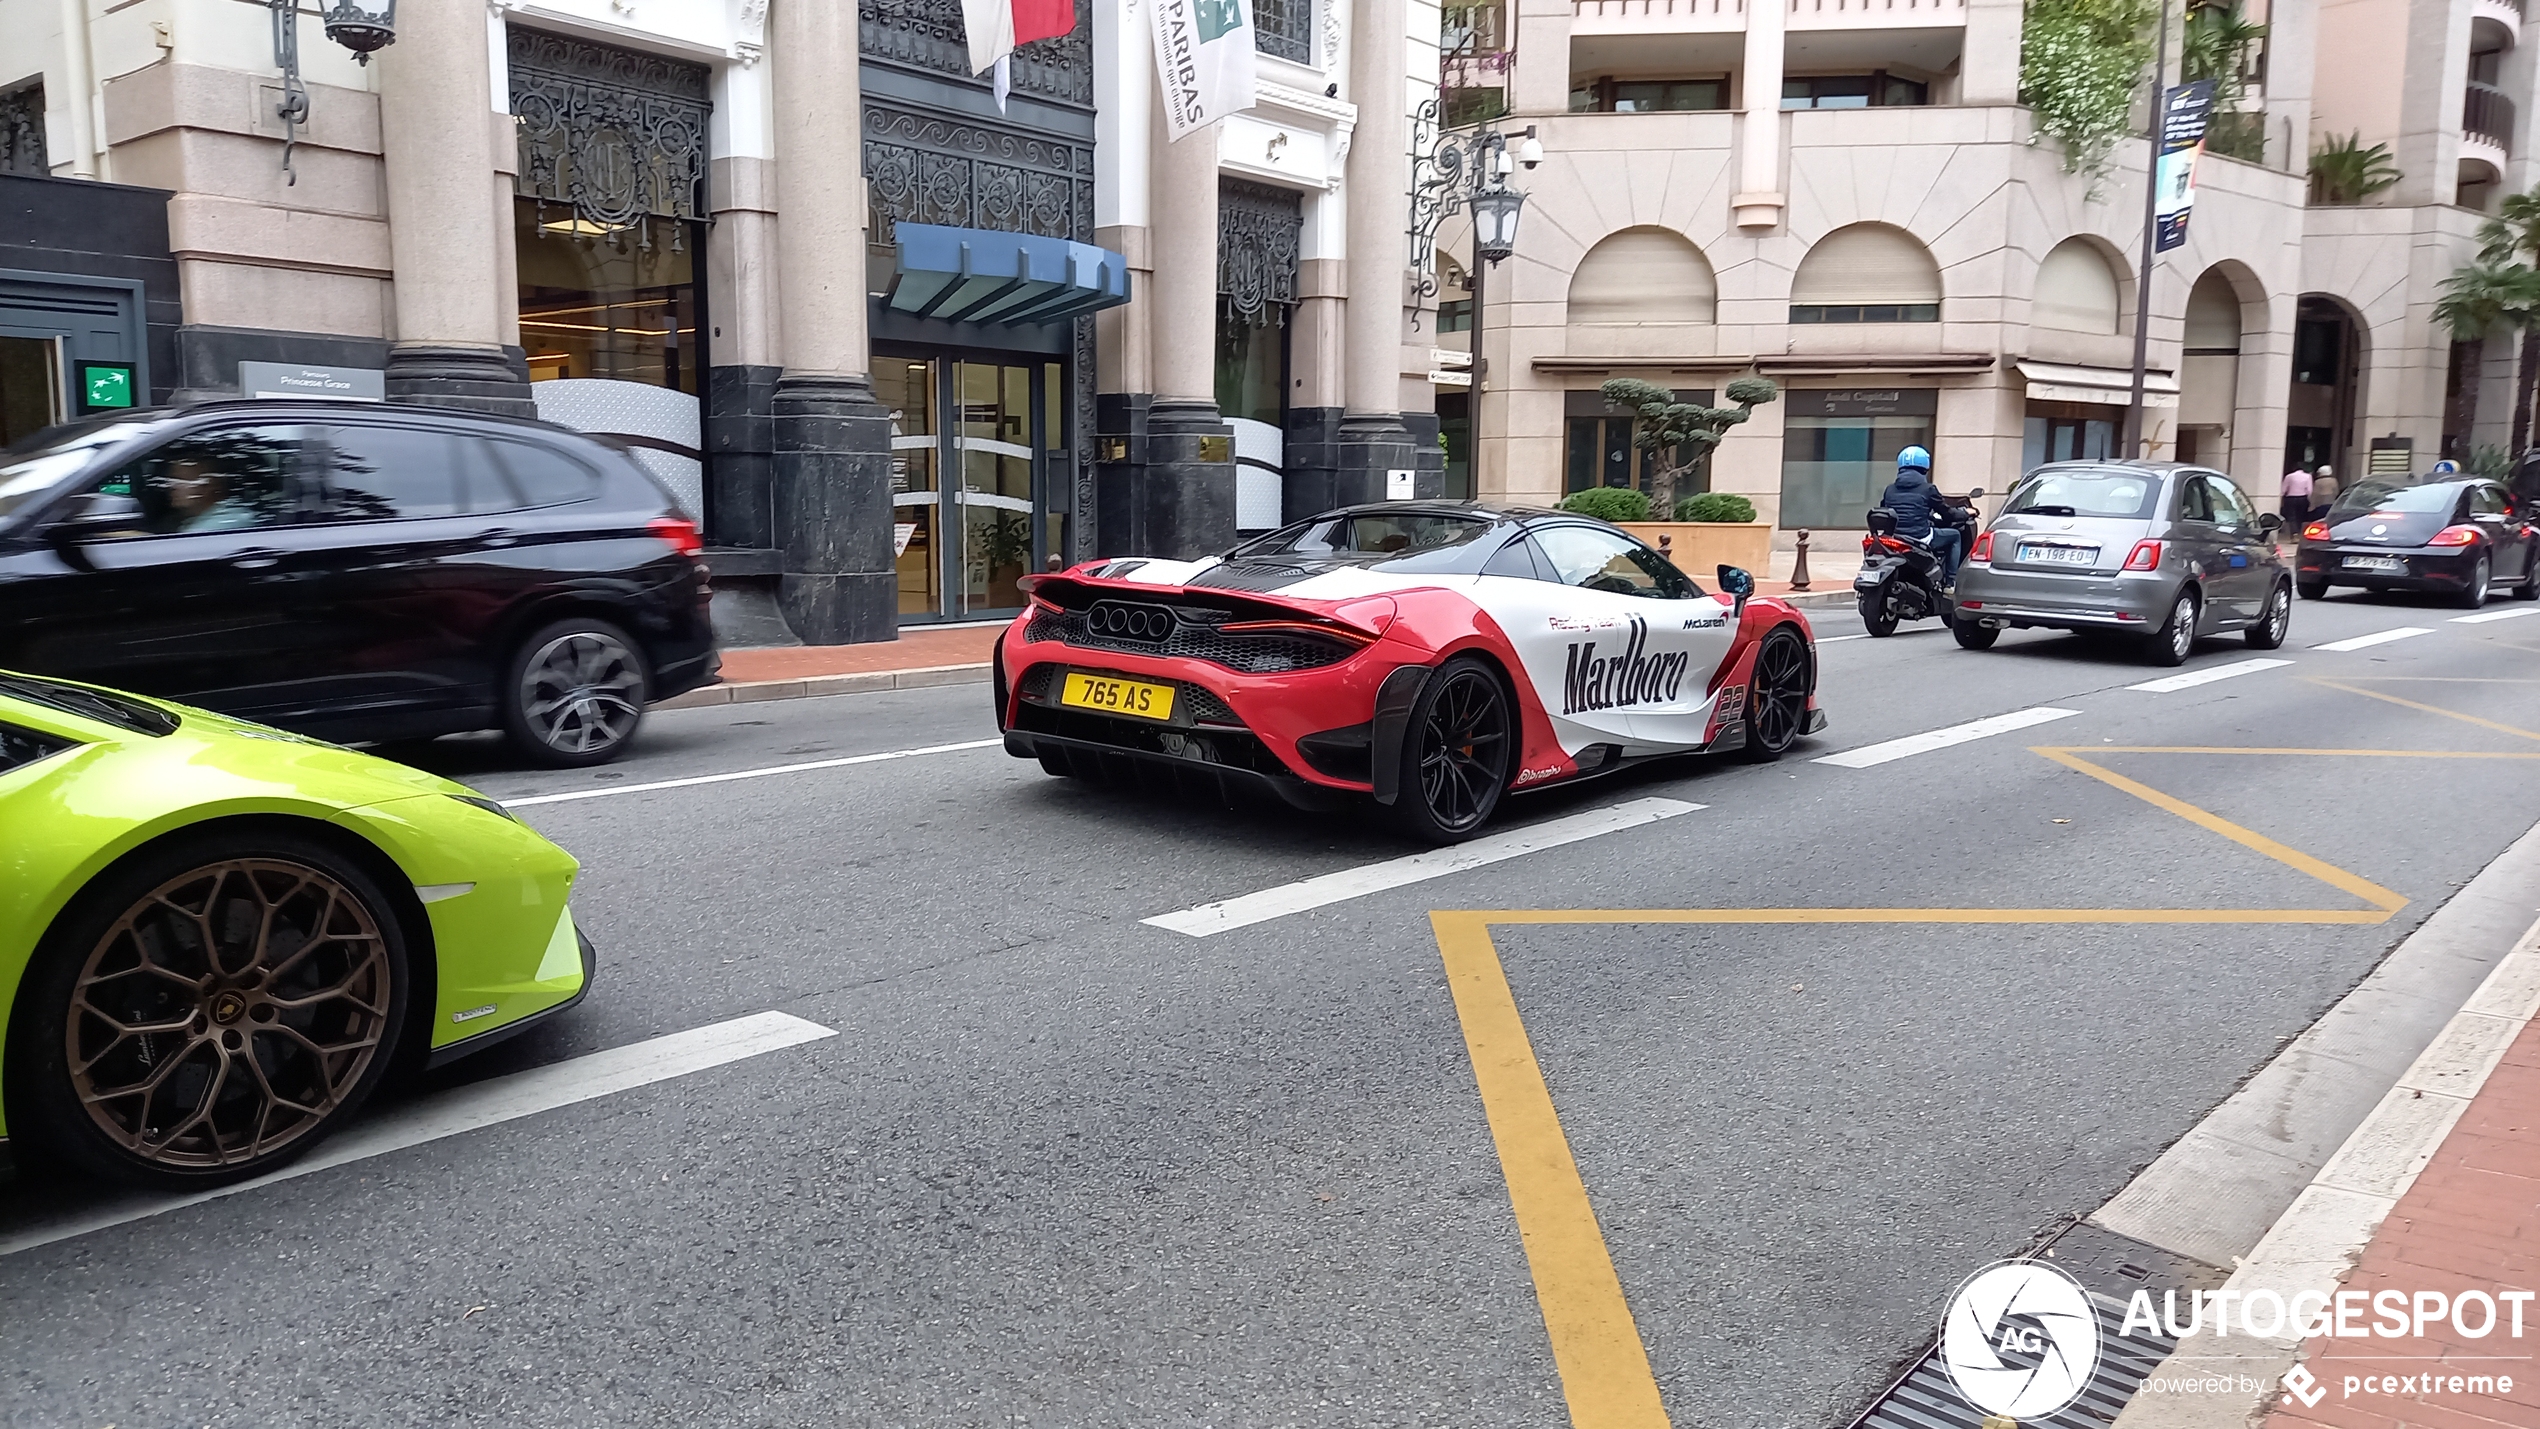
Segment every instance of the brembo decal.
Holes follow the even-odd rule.
[[[1631,633],[1620,652],[1599,659],[1596,641],[1575,642],[1568,645],[1563,714],[1675,701],[1690,659],[1682,652],[1646,655],[1647,623],[1637,615],[1629,621]]]

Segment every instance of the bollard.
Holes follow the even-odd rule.
[[[1808,563],[1811,535],[1807,529],[1797,531],[1795,558],[1789,588],[1795,593],[1808,591],[1810,587],[1810,577]]]

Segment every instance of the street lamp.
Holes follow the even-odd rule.
[[[1526,193],[1507,184],[1514,165],[1533,170],[1544,158],[1534,125],[1509,133],[1486,128],[1468,134],[1445,132],[1423,151],[1422,139],[1433,129],[1437,113],[1434,99],[1423,106],[1414,121],[1414,180],[1410,215],[1414,267],[1419,276],[1417,293],[1424,298],[1438,293],[1434,252],[1436,236],[1446,218],[1468,207],[1472,213],[1476,261],[1470,272],[1473,312],[1469,341],[1471,349],[1471,394],[1475,416],[1487,374],[1482,347],[1486,271],[1512,255]],[[1517,141],[1512,162],[1511,141]]]
[[[266,0],[272,20],[275,63],[282,72],[281,96],[276,109],[285,126],[284,168],[289,184],[297,185],[292,160],[297,125],[307,122],[311,100],[301,77],[297,41],[300,0]],[[394,42],[396,0],[376,0],[369,4],[341,0],[319,14],[326,37],[354,53],[359,63],[366,66],[372,53]]]

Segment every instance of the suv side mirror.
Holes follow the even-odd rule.
[[[64,512],[47,526],[45,534],[57,546],[99,539],[112,532],[136,529],[143,525],[144,515],[140,505],[131,495],[102,492],[87,492],[75,497]]]

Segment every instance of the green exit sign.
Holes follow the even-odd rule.
[[[126,363],[83,361],[76,364],[82,414],[131,408],[136,405],[134,364]]]

